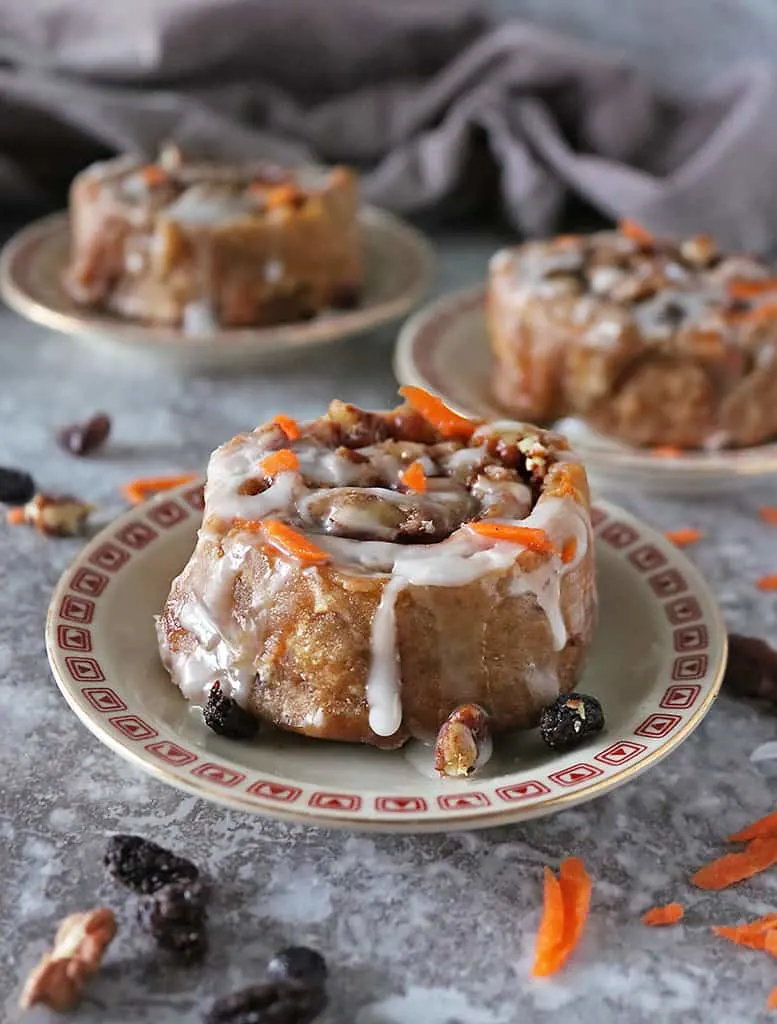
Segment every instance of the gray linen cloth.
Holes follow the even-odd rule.
[[[406,214],[462,212],[498,194],[513,226],[526,235],[547,234],[557,227],[568,197],[576,194],[608,217],[630,216],[661,232],[709,231],[725,244],[763,252],[777,245],[777,81],[772,68],[755,62],[725,74],[701,98],[669,99],[618,57],[520,21],[491,25],[477,3],[455,0],[53,0],[32,2],[6,2],[0,20],[0,202],[62,200],[69,177],[91,160],[126,149],[152,154],[168,138],[195,153],[233,158],[262,155],[281,160],[313,159],[354,164],[364,171],[363,189],[368,200]]]

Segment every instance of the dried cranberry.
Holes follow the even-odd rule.
[[[98,413],[86,421],[68,425],[62,428],[57,435],[58,442],[63,449],[76,456],[87,456],[101,447],[108,439],[111,428],[111,419],[106,413]]]

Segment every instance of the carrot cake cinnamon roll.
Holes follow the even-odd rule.
[[[404,387],[405,404],[389,412],[368,412],[335,400],[322,418],[301,424],[283,415],[229,442],[214,453],[208,469],[203,523],[193,555],[173,586],[157,625],[161,654],[172,679],[189,701],[205,706],[213,692],[257,718],[309,736],[395,747],[411,736],[431,740],[453,709],[474,701],[488,712],[491,732],[535,726],[542,707],[573,687],[592,637],[597,607],[587,476],[561,436],[513,421],[485,423],[461,417],[422,389]]]

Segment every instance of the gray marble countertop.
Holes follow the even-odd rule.
[[[4,726],[0,752],[0,1018],[16,1022],[18,988],[66,913],[106,900],[116,906],[123,927],[75,1020],[88,1024],[145,1021],[164,1024],[197,1022],[212,998],[258,979],[270,954],[282,944],[309,943],[325,952],[331,968],[331,1007],[321,1024],[529,1024],[550,1018],[574,1024],[671,1021],[720,1023],[762,1020],[766,995],[777,982],[777,963],[761,953],[736,950],[710,934],[710,923],[742,921],[777,908],[777,875],[774,871],[721,894],[702,893],[686,883],[692,869],[719,853],[721,836],[775,808],[776,760],[751,761],[753,749],[777,737],[777,718],[723,696],[695,734],[667,760],[629,785],[584,806],[529,824],[470,833],[419,837],[358,835],[276,823],[223,809],[164,786],[110,752],[74,718],[50,678],[42,639],[49,592],[79,545],[0,525],[0,716]],[[201,467],[213,446],[279,410],[300,417],[319,414],[333,395],[369,406],[385,406],[395,395],[389,360],[395,331],[387,329],[240,377],[188,378],[125,362],[21,321],[7,311],[0,314],[0,465],[28,466],[47,489],[66,488],[101,504],[106,520],[119,511],[118,484],[135,475]],[[106,837],[116,831],[140,833],[188,854],[215,879],[210,955],[202,969],[175,968],[155,957],[147,941],[131,927],[130,909],[102,879],[101,856]],[[626,496],[622,503],[662,529],[701,526],[706,538],[689,551],[716,591],[731,627],[777,641],[777,597],[755,590],[753,580],[777,569],[777,535],[756,520],[758,506],[777,503],[777,484],[752,493],[683,502]],[[582,944],[570,965],[553,980],[534,982],[528,977],[541,900],[541,867],[573,852],[582,857],[595,879],[592,915]],[[478,280],[497,236],[457,234],[439,238],[439,292]],[[53,428],[99,409],[112,413],[115,431],[108,451],[92,460],[72,460],[52,443]],[[638,920],[643,909],[673,898],[687,905],[686,922],[670,930],[646,929]],[[25,1024],[60,1019],[39,1008],[24,1017]]]

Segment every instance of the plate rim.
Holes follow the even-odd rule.
[[[404,258],[411,257],[418,267],[411,284],[393,296],[370,305],[303,322],[259,327],[226,328],[216,333],[192,336],[175,327],[157,326],[83,310],[66,311],[36,298],[19,282],[16,265],[31,246],[49,244],[69,228],[69,212],[61,210],[30,222],[14,233],[0,249],[0,296],[9,307],[27,320],[63,334],[97,339],[108,345],[162,355],[222,354],[226,356],[249,353],[270,355],[281,351],[333,342],[377,327],[400,318],[416,307],[428,292],[435,276],[437,261],[433,243],[424,233],[393,213],[368,204],[359,207],[358,218],[363,233],[390,238],[395,250],[402,247]]]
[[[710,626],[710,650],[719,647],[717,665],[710,665],[706,675],[711,674],[709,690],[684,723],[646,757],[635,764],[568,793],[556,793],[549,798],[523,807],[519,804],[502,808],[492,804],[476,813],[453,813],[424,820],[417,809],[410,817],[379,818],[375,808],[357,815],[341,810],[322,813],[307,803],[289,810],[265,799],[204,782],[189,773],[181,776],[137,751],[123,735],[109,730],[107,718],[79,701],[81,681],[71,679],[57,637],[61,624],[60,610],[78,569],[101,564],[92,561],[92,556],[109,541],[116,548],[118,533],[139,522],[150,523],[146,515],[172,499],[199,514],[191,499],[202,483],[191,482],[134,507],[105,526],[83,548],[63,572],[53,592],[46,618],[45,641],[50,669],[56,683],[72,712],[99,740],[130,763],[178,789],[234,809],[301,824],[368,832],[421,833],[448,832],[463,829],[493,827],[540,817],[603,795],[656,765],[684,742],[703,720],[718,696],[727,659],[727,633],[721,610],[707,582],[691,561],[653,528],[629,512],[606,500],[596,503],[604,512],[603,521],[638,525],[633,544],[638,539],[671,554],[668,564],[681,566],[691,594],[702,598],[704,609],[702,620]],[[360,792],[366,804],[377,792],[365,789]],[[119,569],[133,556],[126,548],[121,554],[127,555]],[[158,528],[158,541],[170,535]],[[299,788],[295,780],[286,780],[289,788]],[[203,764],[210,764],[207,751],[203,753]],[[214,760],[231,761],[213,753]],[[667,671],[665,682],[672,684]]]
[[[703,481],[711,483],[724,477],[769,477],[777,473],[777,439],[762,446],[700,453],[690,452],[671,457],[660,457],[645,449],[630,448],[606,450],[575,440],[574,448],[585,461],[589,473],[605,475],[615,473],[650,474],[663,484],[675,481],[679,475],[690,473],[699,482]],[[417,351],[425,332],[433,333],[437,322],[454,319],[468,314],[473,306],[485,304],[487,285],[483,282],[455,290],[424,304],[404,323],[399,331],[393,354],[393,371],[400,383],[422,386],[439,396],[461,413],[471,415],[476,412],[446,394],[418,367]],[[438,337],[445,329],[438,328]]]

